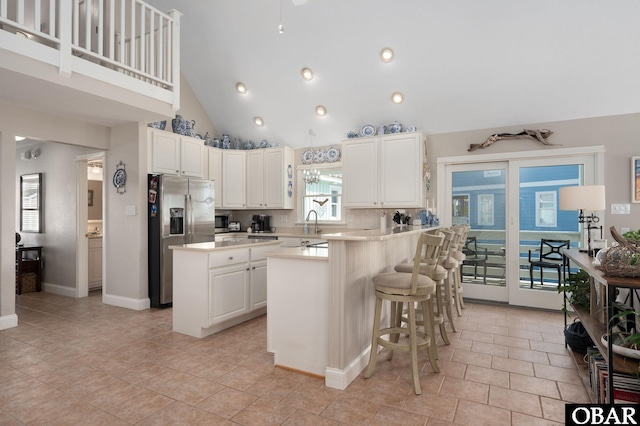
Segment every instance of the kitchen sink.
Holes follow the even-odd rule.
[[[320,241],[322,242],[312,243],[308,243],[307,242],[306,247],[313,247],[324,248],[328,248],[328,241]]]

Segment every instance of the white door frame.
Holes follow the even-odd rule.
[[[585,184],[604,184],[604,156],[605,150],[603,146],[590,146],[571,148],[554,148],[532,151],[489,154],[468,155],[453,157],[442,157],[437,159],[437,185],[438,215],[441,219],[441,225],[451,226],[451,197],[450,166],[465,164],[506,162],[508,179],[507,186],[508,194],[519,188],[519,173],[512,172],[522,166],[526,166],[528,160],[549,159],[549,163],[553,163],[555,158],[559,161],[590,157],[593,173],[592,182],[585,181]],[[550,309],[560,309],[562,305],[561,300],[561,295],[553,292],[545,292],[535,297],[519,288],[519,279],[518,268],[514,268],[507,264],[507,273],[508,304]],[[506,212],[508,225],[506,230],[507,250],[507,259],[519,258],[519,203],[512,201],[507,203]]]
[[[88,210],[87,198],[88,184],[87,170],[89,161],[100,160],[103,162],[103,169],[104,171],[105,152],[99,152],[76,157],[77,175],[77,187],[76,202],[77,210],[76,215],[77,219],[76,230],[76,279],[75,298],[82,298],[88,296],[88,240],[87,236]],[[105,282],[105,250],[103,250],[103,266],[102,270],[103,278],[103,290]],[[103,246],[105,233],[104,231],[105,203],[103,199]],[[105,181],[103,176],[103,198],[105,193],[104,190]]]

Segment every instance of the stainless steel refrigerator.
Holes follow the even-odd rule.
[[[172,302],[173,278],[173,256],[169,246],[191,243],[214,241],[215,235],[214,182],[210,181],[157,174],[148,174],[148,254],[149,295],[152,307],[170,307]]]

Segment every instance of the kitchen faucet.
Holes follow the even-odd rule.
[[[321,231],[318,228],[318,215],[316,211],[312,209],[313,210],[310,210],[305,220],[306,221],[308,221],[312,212],[313,213],[315,214],[315,220],[314,233],[317,234]]]

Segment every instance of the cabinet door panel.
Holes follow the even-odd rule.
[[[264,202],[263,198],[265,184],[264,177],[264,170],[263,151],[256,151],[254,152],[247,152],[246,157],[247,183],[246,193],[247,201],[247,207],[252,208],[264,208]]]
[[[189,177],[204,178],[204,146],[202,140],[181,137],[181,175]]]
[[[267,264],[265,260],[261,262],[256,262],[251,264],[250,277],[250,310],[254,310],[267,305]]]
[[[223,322],[240,315],[249,312],[248,299],[248,280],[247,265],[242,265],[237,267],[214,269],[209,272],[209,298],[208,326]]]
[[[278,207],[284,207],[285,193],[286,186],[285,181],[285,176],[286,172],[284,164],[284,149],[278,149],[265,152],[264,157],[264,162],[265,192],[264,197],[265,207],[275,208]]]
[[[214,181],[215,203],[215,207],[218,208],[222,207],[222,154],[221,150],[214,148],[207,148],[208,160],[208,174],[206,178]]]
[[[175,175],[179,175],[180,171],[180,136],[172,133],[155,131],[152,134],[152,173],[162,173]]]
[[[424,181],[422,176],[423,170],[422,140],[420,134],[411,134],[409,135],[382,137],[380,143],[380,168],[381,172],[380,187],[380,197],[381,207],[418,207],[422,205],[421,195],[423,191]]]
[[[378,207],[378,138],[372,138],[365,141],[347,142],[343,143],[343,202],[345,207]]]
[[[246,208],[246,179],[245,152],[233,150],[223,150],[223,163],[222,167],[223,173],[222,181],[223,187],[223,195],[222,208]]]

